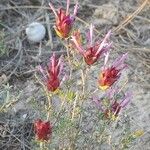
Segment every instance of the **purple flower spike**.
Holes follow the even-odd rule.
[[[132,93],[130,92],[128,92],[126,93],[124,98],[120,104],[121,107],[123,108],[127,106],[130,102],[132,98]]]
[[[44,78],[44,82],[47,87],[47,88],[49,91],[53,92],[59,88],[60,84],[60,82],[61,82],[59,78],[61,71],[62,73],[63,66],[62,57],[61,57],[57,59],[54,53],[53,54],[51,58],[50,57],[50,62],[47,67],[48,68],[44,69],[40,66],[38,68],[39,72],[40,71]]]
[[[69,37],[74,23],[78,8],[78,4],[77,2],[74,8],[74,12],[72,16],[69,12],[70,0],[67,0],[67,3],[66,10],[65,10],[61,8],[59,8],[57,12],[54,7],[50,2],[49,5],[53,12],[55,16],[56,20],[56,22],[54,28],[56,32],[57,35],[61,38],[65,39]]]
[[[101,110],[104,115],[106,119],[113,119],[113,120],[118,117],[118,116],[123,108],[124,108],[128,105],[132,98],[132,93],[130,92],[125,93],[125,96],[119,100],[120,99],[116,99],[118,94],[119,88],[117,87],[113,89],[109,89],[108,92],[107,92],[100,98],[99,98],[95,96],[93,97],[93,101],[96,105],[99,110]]]
[[[125,68],[126,67],[128,66],[125,64],[124,63],[125,59],[127,59],[128,55],[128,53],[126,53],[116,59],[112,65],[114,67],[118,69],[119,70],[121,70]]]
[[[78,43],[77,41],[78,41],[75,36],[72,36],[72,40],[74,43],[76,47],[76,48],[79,52],[84,58],[85,62],[89,65],[91,65],[95,63],[100,57],[101,56],[105,53],[106,53],[110,50],[112,43],[113,42],[109,42],[110,34],[111,36],[111,31],[108,32],[105,37],[100,44],[100,42],[94,42],[93,39],[93,34],[94,26],[91,24],[87,38],[88,43],[86,49],[82,48],[81,44]]]
[[[108,55],[105,56],[105,60],[104,65],[102,69],[101,73],[99,77],[99,85],[100,89],[105,90],[106,90],[112,86],[120,77],[121,75],[121,71],[125,68],[126,68],[127,65],[124,62],[127,57],[127,54],[128,53],[124,54],[116,59],[110,67],[106,67],[106,64]]]

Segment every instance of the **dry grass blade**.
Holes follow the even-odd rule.
[[[18,100],[19,99],[15,100],[14,100],[5,104],[0,107],[0,112],[2,112],[6,109],[8,109],[8,108],[13,106]]]
[[[49,40],[47,44],[48,46],[49,44],[52,50],[54,46],[53,45],[52,33],[50,24],[50,20],[48,14],[46,13],[45,15],[47,28],[48,32]]]
[[[131,22],[135,17],[136,16],[140,13],[149,1],[150,0],[145,0],[141,6],[134,12],[128,17],[117,27],[112,31],[117,32],[118,32],[124,27],[128,24],[130,23],[128,22]]]
[[[16,126],[12,125],[8,123],[0,122],[0,131],[2,131],[0,137],[1,142],[0,145],[0,149],[8,149],[8,147],[12,148],[13,150],[20,147],[23,147],[23,149],[27,149],[29,150],[31,149],[27,140],[22,137],[25,132],[22,131],[26,129],[26,128],[31,128],[31,125],[27,123],[26,125],[24,122],[24,125]],[[26,131],[30,134],[29,132],[31,132],[30,129],[28,130],[30,131]],[[27,138],[29,137],[24,137]],[[15,131],[15,135],[14,133]]]
[[[5,8],[1,8],[1,12],[2,11],[13,9],[20,9],[18,8],[27,9],[45,9],[49,10],[50,8],[49,7],[39,6],[28,5],[30,6],[23,5],[25,6],[10,6]]]

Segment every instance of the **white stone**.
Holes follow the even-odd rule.
[[[23,117],[24,120],[27,116],[27,114],[23,114],[22,118]]]
[[[32,22],[34,23],[29,24],[27,28],[26,29],[26,33],[28,40],[37,43],[35,42],[39,42],[45,37],[46,31],[45,27],[40,23],[36,22]]]

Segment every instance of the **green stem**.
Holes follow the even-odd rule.
[[[49,93],[47,89],[45,89],[46,94],[48,101],[47,114],[47,121],[51,120],[50,119],[51,111],[50,113],[51,107],[52,105],[50,104],[52,103],[51,100],[52,94],[49,95]]]
[[[72,76],[72,65],[70,53],[69,48],[69,39],[67,39],[66,42],[68,44],[65,45],[67,52],[67,57],[69,65],[70,69],[69,67],[70,71],[70,80]]]
[[[65,103],[64,99],[61,105],[60,110],[57,114],[56,120],[55,121],[53,125],[54,127],[55,125],[61,116],[62,112],[63,113],[62,109],[63,111],[63,107]]]
[[[81,74],[82,82],[82,94],[84,100],[85,92],[85,77],[84,70],[81,70]]]
[[[40,142],[40,150],[44,150],[44,146],[43,142]]]
[[[74,120],[75,112],[76,107],[79,96],[78,92],[77,91],[76,96],[74,102],[72,113],[71,121],[72,120],[73,121]]]

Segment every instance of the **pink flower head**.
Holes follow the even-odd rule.
[[[77,36],[72,36],[72,40],[76,46],[76,47],[79,52],[84,58],[85,62],[89,65],[91,65],[95,63],[100,57],[103,54],[107,52],[110,48],[112,44],[113,43],[109,43],[108,41],[111,34],[111,31],[108,32],[102,41],[103,42],[94,42],[93,37],[93,32],[94,26],[91,24],[87,39],[88,41],[87,47],[84,49],[81,44],[82,43],[79,43],[77,38],[75,37]]]
[[[34,127],[35,133],[37,140],[42,141],[48,141],[50,139],[52,132],[52,124],[51,126],[50,122],[46,121],[41,121],[43,120],[39,119],[34,122]]]
[[[112,91],[112,89],[110,89],[101,99],[100,97],[100,101],[98,98],[93,98],[93,101],[96,105],[102,112],[104,114],[105,118],[110,119],[112,116],[117,117],[122,109],[126,107],[128,105],[132,98],[132,96],[131,92],[129,92],[125,93],[125,95],[122,99],[118,101],[116,97],[116,96],[118,93],[118,89],[116,89]]]
[[[78,44],[81,45],[82,41],[82,38],[80,30],[79,29],[72,32],[72,36],[74,36]],[[70,41],[70,46],[72,49],[76,49],[76,46],[73,41]]]
[[[124,94],[126,95],[122,98],[121,102],[117,102],[117,101],[112,102],[110,106],[110,110],[113,114],[114,116],[118,116],[118,115],[121,110],[122,109],[126,107],[131,100],[132,96],[131,92],[128,92]]]
[[[46,70],[44,70],[41,66],[39,69],[42,74],[44,78],[45,82],[46,85],[48,90],[52,92],[53,92],[58,89],[60,85],[60,81],[59,76],[62,70],[63,66],[63,65],[61,57],[57,59],[54,53],[53,54],[53,55],[50,60],[50,62]]]
[[[100,89],[105,90],[112,86],[118,79],[120,77],[121,73],[121,71],[125,68],[126,68],[127,65],[124,62],[127,57],[127,53],[125,54],[124,54],[116,59],[113,63],[111,67],[106,67],[104,66],[99,78],[99,85]]]
[[[78,7],[78,3],[77,2],[74,8],[74,12],[72,16],[70,15],[69,10],[70,0],[67,0],[67,6],[66,10],[63,10],[61,7],[56,13],[56,11],[52,4],[50,2],[49,5],[50,7],[54,13],[56,18],[56,22],[54,28],[56,32],[57,35],[62,38],[67,38],[70,34],[70,32],[73,26],[77,12]]]

